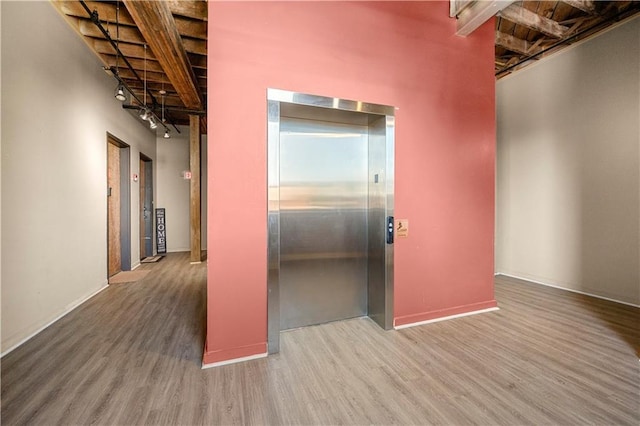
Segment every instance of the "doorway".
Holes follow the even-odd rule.
[[[393,218],[393,158],[394,108],[385,106],[268,89],[268,211],[268,333],[269,353],[279,352],[279,333],[284,330],[367,315],[385,329],[393,328],[393,248],[392,231],[387,235],[387,221]]]
[[[141,153],[140,158],[139,186],[140,198],[139,204],[140,208],[139,217],[140,224],[139,228],[140,242],[140,259],[153,256],[153,184],[152,161],[150,158]]]
[[[107,252],[108,278],[122,271],[131,270],[130,251],[130,189],[128,177],[130,168],[129,157],[130,147],[111,135],[107,133]]]

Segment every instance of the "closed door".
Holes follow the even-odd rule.
[[[140,173],[139,177],[140,199],[139,203],[140,207],[140,259],[153,255],[153,218],[152,214],[153,208],[153,194],[152,163],[149,158],[141,154],[140,163]]]
[[[367,232],[368,146],[367,127],[324,121],[282,117],[280,131],[280,330],[367,315]]]
[[[107,143],[108,156],[107,165],[108,174],[107,178],[108,188],[107,192],[108,216],[108,276],[111,277],[122,270],[121,245],[121,200],[120,181],[121,177],[120,152],[120,148],[112,143]]]

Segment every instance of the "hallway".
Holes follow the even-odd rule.
[[[496,293],[500,311],[386,333],[366,318],[331,323],[282,333],[280,354],[263,359],[204,370],[200,369],[204,342],[206,264],[190,265],[188,253],[175,253],[155,264],[142,264],[150,273],[140,282],[113,285],[2,359],[2,421],[4,425],[25,424],[273,424],[637,424],[639,420],[640,366],[634,347],[640,347],[639,309],[501,277],[496,278]]]

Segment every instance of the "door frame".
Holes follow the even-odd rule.
[[[267,245],[268,261],[267,286],[268,354],[279,353],[280,341],[280,193],[280,131],[281,103],[286,103],[361,113],[369,115],[370,123],[383,119],[385,148],[384,170],[386,175],[383,201],[386,218],[394,216],[394,197],[395,107],[350,100],[313,95],[270,88],[267,91],[267,155],[268,159],[267,194],[268,203],[267,232],[268,238]],[[384,312],[373,319],[384,329],[393,329],[393,259],[394,253],[393,244],[385,244],[384,253],[384,289],[380,289],[384,294]]]
[[[107,143],[104,150],[108,152],[108,144],[113,144],[119,148],[120,172],[120,239],[121,271],[131,271],[131,186],[129,181],[130,171],[130,146],[114,136],[107,132]],[[109,218],[108,199],[107,201],[107,276],[108,278],[109,252]],[[108,176],[107,177],[107,196],[109,195]],[[107,174],[109,169],[108,159],[109,157],[107,152]]]

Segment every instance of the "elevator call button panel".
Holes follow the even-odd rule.
[[[387,219],[387,225],[386,234],[387,238],[386,239],[387,244],[393,244],[394,242],[394,217],[392,216],[388,216]]]

